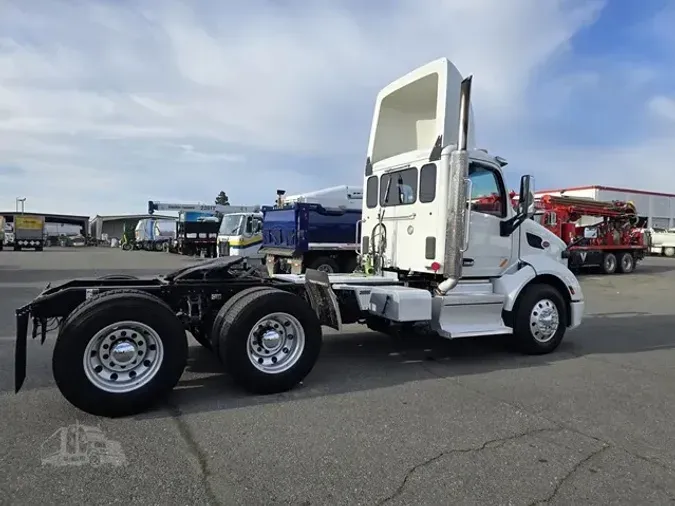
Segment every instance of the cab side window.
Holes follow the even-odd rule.
[[[246,218],[245,229],[245,235],[249,235],[253,233],[253,219],[250,215]]]
[[[472,183],[471,200],[472,210],[478,212],[495,216],[501,218],[506,217],[506,194],[503,182],[497,172],[485,166],[473,163],[469,167],[469,178]]]
[[[256,234],[261,232],[262,228],[262,220],[258,217],[254,217],[253,220],[253,231],[252,229],[253,234]]]

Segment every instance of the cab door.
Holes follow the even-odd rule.
[[[517,233],[503,238],[500,234],[500,223],[511,216],[513,212],[500,171],[497,167],[485,162],[471,162],[469,168],[469,178],[471,182],[471,191],[470,204],[471,212],[468,248],[464,254],[464,265],[461,277],[478,278],[499,277],[516,259],[517,255],[514,255]]]

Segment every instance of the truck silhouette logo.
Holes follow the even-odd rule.
[[[78,422],[66,427],[61,427],[41,444],[41,465],[62,466],[77,465],[91,465],[95,467],[107,465],[118,467],[127,464],[126,457],[119,442],[107,438],[99,427],[86,426]]]

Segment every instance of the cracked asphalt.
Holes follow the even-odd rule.
[[[28,343],[28,380],[19,395],[13,392],[14,309],[34,297],[47,282],[117,272],[144,274],[169,271],[191,260],[161,253],[51,249],[44,252],[0,252],[0,504],[321,505],[558,504],[662,505],[675,502],[675,304],[675,261],[649,258],[630,276],[585,275],[581,280],[588,301],[587,316],[581,328],[569,333],[557,352],[543,357],[526,357],[508,352],[498,338],[453,342],[423,337],[391,338],[353,327],[340,334],[328,332],[320,361],[301,387],[281,395],[258,397],[239,392],[221,372],[217,360],[192,341],[188,369],[166,405],[137,417],[113,420],[95,418],[75,409],[60,396],[51,376],[52,340]],[[96,467],[84,458],[57,465],[45,459],[60,449],[61,429],[76,424],[98,428],[109,442],[120,443],[116,461]]]

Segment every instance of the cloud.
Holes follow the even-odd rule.
[[[671,149],[664,141],[670,91],[650,89],[666,67],[604,55],[587,56],[575,46],[575,39],[601,19],[608,6],[600,0],[473,0],[401,0],[383,5],[353,1],[278,2],[259,0],[238,3],[176,0],[0,2],[0,166],[16,168],[0,175],[0,201],[11,210],[15,196],[27,196],[27,209],[92,215],[144,211],[147,200],[211,201],[222,188],[236,205],[273,201],[277,187],[295,193],[338,184],[360,184],[374,99],[379,88],[412,68],[444,55],[453,60],[464,74],[474,73],[474,107],[479,142],[511,159],[515,173],[534,172],[539,183],[575,184],[595,176],[594,183],[612,183],[620,164],[623,181],[633,172],[625,160],[638,160],[631,154],[654,148],[665,159]],[[664,32],[645,20],[642,37]],[[617,120],[624,113],[637,132]],[[622,142],[631,132],[634,142],[628,147]],[[578,169],[560,171],[568,161]],[[657,127],[659,136],[644,135]],[[647,88],[651,94],[634,99]],[[600,128],[603,117],[612,123]],[[649,184],[657,184],[656,171]]]

